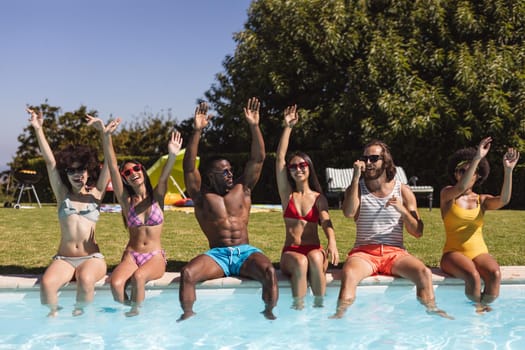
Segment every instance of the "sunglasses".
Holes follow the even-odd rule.
[[[127,177],[131,175],[132,173],[139,172],[142,170],[142,166],[140,164],[136,164],[136,165],[121,172],[121,176],[122,175],[125,177]]]
[[[366,163],[366,162],[371,161],[369,162],[374,163],[378,161],[383,159],[383,157],[379,155],[370,155],[368,156],[364,155],[359,158],[359,160],[360,160]]]
[[[69,175],[73,175],[76,173],[82,173],[87,170],[87,167],[85,166],[80,166],[78,167],[67,167],[65,170],[66,174]]]
[[[233,168],[228,168],[221,171],[213,171],[213,173],[223,175],[221,176],[226,177],[230,175],[233,175]]]
[[[291,171],[296,171],[299,169],[304,170],[309,167],[309,164],[306,162],[299,162],[301,163],[294,164],[290,164],[288,165],[288,169]]]

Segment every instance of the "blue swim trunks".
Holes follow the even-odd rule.
[[[242,265],[248,258],[251,254],[259,252],[262,253],[260,249],[254,247],[248,244],[235,246],[227,247],[221,247],[213,248],[204,253],[209,256],[221,267],[224,272],[225,276],[239,275],[240,269]]]

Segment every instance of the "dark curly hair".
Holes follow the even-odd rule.
[[[95,185],[99,177],[101,168],[96,149],[86,145],[77,145],[69,144],[56,153],[55,157],[57,170],[58,170],[63,184],[71,191],[72,187],[70,182],[66,173],[66,168],[71,167],[75,162],[79,163],[87,169],[88,178],[86,186],[91,187]]]
[[[387,181],[390,181],[395,178],[396,172],[396,168],[389,146],[385,143],[379,140],[372,140],[364,147],[364,151],[365,150],[370,147],[374,146],[378,146],[382,148],[381,155],[383,160],[386,173]]]
[[[309,174],[308,181],[310,188],[319,193],[323,193],[318,178],[316,174],[315,168],[311,159],[305,152],[297,151],[292,153],[287,157],[286,162],[287,166],[289,164],[292,158],[297,157],[303,158],[308,164],[309,170]],[[288,181],[294,192],[298,190],[297,189],[295,181],[290,174],[290,170],[286,167],[287,171],[287,175]]]
[[[477,149],[473,147],[458,149],[454,154],[449,157],[447,172],[452,185],[456,185],[457,181],[455,177],[455,172],[458,165],[462,162],[471,162],[477,153]],[[480,160],[478,167],[478,171],[477,169],[478,178],[475,184],[478,185],[482,184],[487,178],[490,172],[490,167],[489,163],[485,157]]]

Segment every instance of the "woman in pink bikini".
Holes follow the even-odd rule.
[[[328,257],[333,265],[337,265],[339,261],[339,255],[337,250],[334,230],[329,216],[327,199],[323,194],[312,162],[309,156],[301,152],[295,152],[285,160],[292,128],[298,122],[297,105],[286,107],[284,114],[284,129],[278,147],[276,157],[276,175],[279,193],[284,214],[286,234],[280,262],[280,268],[282,272],[290,276],[294,302],[292,308],[300,310],[304,307],[304,299],[309,283],[314,296],[314,307],[322,307],[326,286],[326,279],[325,275],[328,265]],[[317,225],[321,226],[327,238],[327,247],[326,252],[321,245]]]
[[[114,193],[121,206],[125,222],[129,232],[129,240],[120,263],[113,271],[111,275],[111,288],[115,301],[131,305],[131,309],[125,316],[134,316],[139,313],[139,309],[145,297],[145,286],[148,281],[162,277],[166,269],[166,262],[165,253],[161,245],[161,236],[163,225],[163,218],[164,198],[167,191],[168,180],[177,155],[181,148],[182,140],[180,132],[172,133],[168,146],[168,158],[165,164],[156,187],[152,188],[149,178],[143,165],[137,161],[126,161],[118,168],[111,135],[119,124],[120,119],[110,122],[106,128],[100,119],[87,116],[88,122],[102,132],[104,155],[108,162]],[[125,290],[129,282],[131,286],[131,298],[126,294]]]
[[[61,238],[57,253],[41,278],[40,283],[41,303],[50,309],[48,316],[54,317],[62,307],[58,305],[58,291],[64,285],[74,279],[77,287],[76,302],[73,312],[74,316],[82,315],[84,306],[93,301],[96,282],[100,280],[105,276],[107,267],[104,257],[100,252],[99,247],[95,239],[95,229],[99,216],[99,206],[109,179],[109,175],[107,162],[100,168],[96,150],[82,145],[70,145],[65,147],[54,156],[43,130],[44,121],[43,112],[29,109],[25,110],[30,114],[30,121],[33,128],[43,157],[46,164],[50,184],[57,201]]]

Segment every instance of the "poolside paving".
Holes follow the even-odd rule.
[[[39,281],[40,275],[0,275],[0,289],[39,289]],[[235,277],[225,277],[223,278],[209,280],[198,284],[197,288],[203,289],[208,288],[260,288],[260,283],[256,281],[248,279]],[[525,284],[525,266],[501,266],[502,278],[502,284]],[[148,282],[146,286],[149,289],[179,288],[180,273],[176,272],[166,272],[162,278]],[[363,286],[368,285],[408,285],[413,284],[408,280],[403,278],[378,275],[366,278],[359,284]],[[462,280],[448,276],[436,268],[432,269],[434,285],[452,285],[463,284]],[[327,286],[340,286],[341,269],[333,269],[327,271]],[[290,280],[278,270],[277,270],[279,287],[290,287]],[[104,278],[97,282],[96,289],[110,289],[108,274]],[[75,282],[71,282],[62,288],[74,290],[76,287]]]

